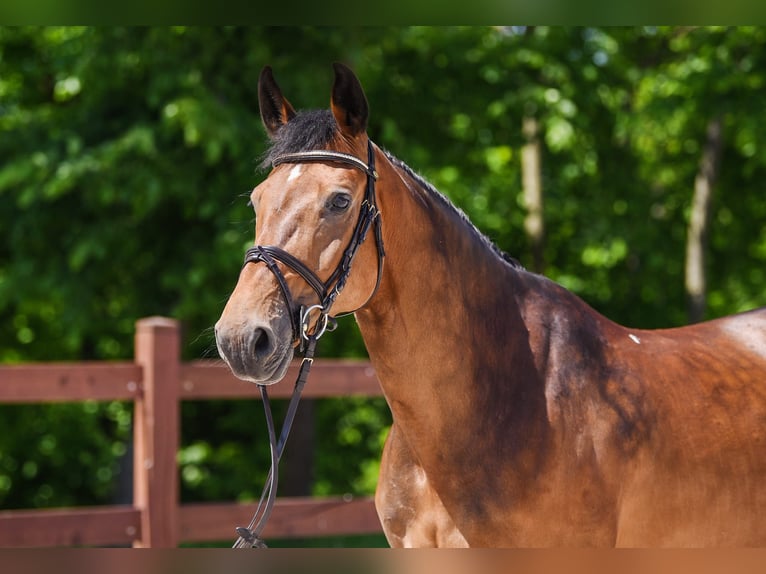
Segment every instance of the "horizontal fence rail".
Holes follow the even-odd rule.
[[[143,391],[142,368],[133,363],[52,363],[29,365],[0,366],[0,403],[32,403],[122,400],[135,400]],[[382,395],[373,368],[365,360],[315,360],[308,383],[301,395],[305,398],[321,398],[356,395],[373,397]],[[236,379],[221,361],[200,360],[181,364],[176,390],[182,400],[239,399],[259,399],[260,395],[256,385]],[[276,399],[290,397],[293,392],[289,382],[297,377],[299,362],[295,361],[288,369],[284,382],[269,387],[269,396]]]
[[[134,363],[104,363],[56,363],[10,366],[0,366],[0,403],[36,403],[93,400],[101,401],[110,400],[134,400],[139,392],[142,379],[142,368]]]
[[[135,362],[104,362],[58,363],[0,366],[0,404],[125,400],[134,402],[134,489],[132,505],[51,509],[0,511],[0,546],[9,547],[132,545],[138,547],[174,548],[181,542],[202,542],[234,538],[234,526],[247,524],[255,510],[256,504],[235,502],[179,504],[176,455],[180,440],[180,400],[260,399],[256,385],[237,380],[220,361],[180,362],[180,327],[177,321],[160,317],[150,317],[136,322]],[[378,533],[382,531],[371,497],[345,497],[321,498],[278,498],[264,535],[271,538],[286,538]],[[348,396],[381,397],[381,391],[373,369],[367,361],[337,360],[316,360],[303,393],[305,399]],[[289,398],[299,364],[295,363],[290,366],[284,382],[270,387],[270,398]]]

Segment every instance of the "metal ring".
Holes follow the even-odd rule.
[[[319,304],[317,304],[307,307],[301,307],[300,312],[301,337],[307,341],[312,337],[317,340],[327,331],[329,320],[328,314],[323,306]],[[313,334],[309,334],[308,332],[311,320],[310,314],[315,309],[320,311],[320,315],[315,326],[315,330]]]

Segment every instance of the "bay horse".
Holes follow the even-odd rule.
[[[455,206],[408,166],[374,144],[367,135],[368,103],[359,81],[349,68],[336,63],[330,110],[296,111],[282,94],[268,65],[261,73],[258,86],[261,118],[272,143],[264,163],[274,168],[250,196],[257,214],[255,241],[215,330],[220,354],[237,377],[264,385],[281,380],[304,333],[325,327],[328,317],[353,312],[394,420],[384,448],[375,503],[390,546],[599,546],[756,546],[766,544],[766,308],[680,328],[656,330],[630,329],[610,321],[557,283],[527,270],[492,244]]]

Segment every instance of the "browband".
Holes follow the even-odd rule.
[[[375,180],[378,178],[377,172],[368,166],[365,162],[350,154],[326,150],[312,150],[314,151],[299,152],[281,155],[274,159],[272,163],[272,167],[285,163],[335,161],[348,164],[359,169]]]

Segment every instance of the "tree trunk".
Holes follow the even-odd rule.
[[[543,214],[543,198],[541,164],[541,148],[539,132],[539,123],[536,118],[529,116],[524,116],[522,129],[526,142],[522,149],[521,165],[522,169],[522,182],[524,202],[527,212],[524,222],[524,228],[528,238],[533,258],[533,270],[538,273],[542,273],[545,267],[544,250],[545,232]]]
[[[688,303],[688,319],[690,323],[702,321],[705,317],[707,288],[706,267],[706,254],[711,216],[712,192],[718,173],[722,151],[722,121],[720,117],[715,117],[708,123],[706,140],[695,181],[687,239],[685,281]]]

